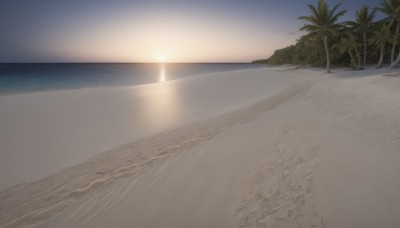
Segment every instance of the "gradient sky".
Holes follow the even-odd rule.
[[[34,0],[0,0],[0,62],[156,62],[163,58],[170,62],[245,62],[270,56],[274,50],[293,44],[301,35],[298,30],[304,22],[296,20],[300,16],[309,14],[308,4],[316,4],[317,0],[204,0],[198,1],[184,0]],[[378,5],[379,0],[326,0],[330,6],[343,1],[341,9],[347,9],[348,13],[342,20],[354,19],[354,11],[365,4],[374,7]]]

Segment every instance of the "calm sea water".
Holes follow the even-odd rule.
[[[175,64],[130,63],[128,64],[0,64],[0,95],[55,90],[95,87],[110,87],[125,86],[154,83],[205,74],[228,71],[265,67],[265,65],[257,64],[222,64],[218,63],[190,64]]]

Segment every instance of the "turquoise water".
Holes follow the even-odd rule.
[[[127,86],[154,83],[199,75],[212,73],[247,69],[264,67],[266,65],[256,64],[218,63],[198,63],[194,64],[180,63],[167,64],[145,63],[107,64],[62,63],[58,64],[0,64],[0,95],[44,91],[82,88],[97,87],[110,87]]]

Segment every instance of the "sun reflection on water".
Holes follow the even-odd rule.
[[[164,66],[161,66],[159,76],[159,82],[165,82],[166,80],[166,75]]]
[[[160,67],[159,72],[157,83],[152,84],[142,88],[138,88],[136,96],[143,100],[140,102],[140,108],[137,108],[144,113],[141,120],[141,124],[143,124],[151,129],[160,129],[166,127],[180,119],[181,115],[181,98],[180,100],[176,84],[172,83],[163,83],[167,81],[166,69],[164,67]]]

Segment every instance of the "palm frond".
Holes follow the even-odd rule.
[[[332,24],[336,23],[339,17],[340,17],[347,13],[347,10],[342,10],[344,11],[341,11],[336,14],[330,18],[329,23]]]
[[[302,16],[297,19],[303,20],[309,23],[305,25],[299,31],[319,32],[321,36],[331,34],[335,34],[336,32],[335,30],[339,28],[336,24],[339,17],[343,16],[347,12],[343,10],[337,13],[336,12],[341,4],[337,4],[331,11],[328,6],[324,0],[319,0],[318,6],[308,5],[311,14],[308,16]]]

